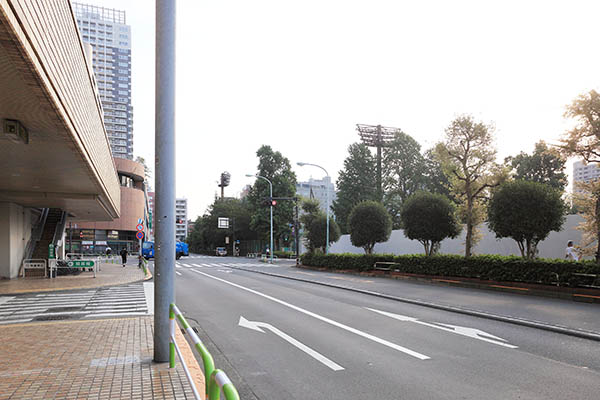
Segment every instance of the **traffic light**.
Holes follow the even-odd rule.
[[[272,199],[271,201],[271,205],[274,206],[278,205],[277,204],[277,201]]]

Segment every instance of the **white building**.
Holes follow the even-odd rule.
[[[577,182],[587,182],[600,178],[600,169],[597,163],[588,164],[584,161],[578,161],[573,163],[573,180],[574,192],[581,192],[581,190],[577,188]]]
[[[82,40],[93,47],[93,67],[104,114],[104,121],[112,153],[114,157],[133,159],[133,111],[131,99],[131,27],[127,25],[124,11],[73,2],[73,8]]]
[[[308,182],[298,182],[296,185],[296,194],[306,198],[313,198],[319,201],[321,209],[326,213],[327,207],[326,208],[327,200],[327,194],[329,191],[329,205],[331,206],[337,197],[334,186],[330,177],[325,177],[320,180],[310,178]],[[331,208],[330,209],[330,215],[332,215]]]
[[[179,241],[183,241],[186,239],[188,232],[188,222],[187,203],[187,199],[183,198],[177,198],[176,201],[176,239]]]

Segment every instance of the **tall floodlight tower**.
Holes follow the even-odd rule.
[[[225,199],[224,198],[224,188],[230,185],[230,173],[228,172],[223,172],[220,177],[220,182],[218,186],[221,188],[221,200]]]
[[[383,200],[382,177],[382,148],[389,147],[394,138],[394,134],[399,130],[398,128],[386,127],[379,125],[371,125],[357,124],[357,130],[364,144],[370,147],[376,147],[377,151],[377,184],[378,198],[381,202]]]

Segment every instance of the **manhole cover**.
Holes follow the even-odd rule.
[[[38,317],[34,318],[34,321],[42,321],[61,320],[65,320],[70,319],[74,316],[70,315],[49,315],[47,316],[36,316]]]

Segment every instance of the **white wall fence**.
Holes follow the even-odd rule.
[[[577,246],[581,239],[581,232],[575,228],[583,219],[578,215],[568,215],[561,232],[551,232],[547,239],[540,243],[538,247],[540,257],[547,258],[564,258],[567,242],[572,239]],[[497,239],[494,233],[488,230],[486,224],[481,224],[480,229],[482,238],[474,250],[474,254],[521,255],[515,240],[510,239]],[[388,242],[375,244],[374,253],[403,254],[420,254],[425,252],[422,244],[415,240],[411,240],[405,237],[402,230],[394,230]],[[464,229],[458,238],[444,240],[441,245],[440,254],[464,254],[464,243],[465,233]],[[330,248],[330,253],[349,253],[364,254],[364,250],[351,244],[349,235],[343,235],[338,242],[334,243]]]

